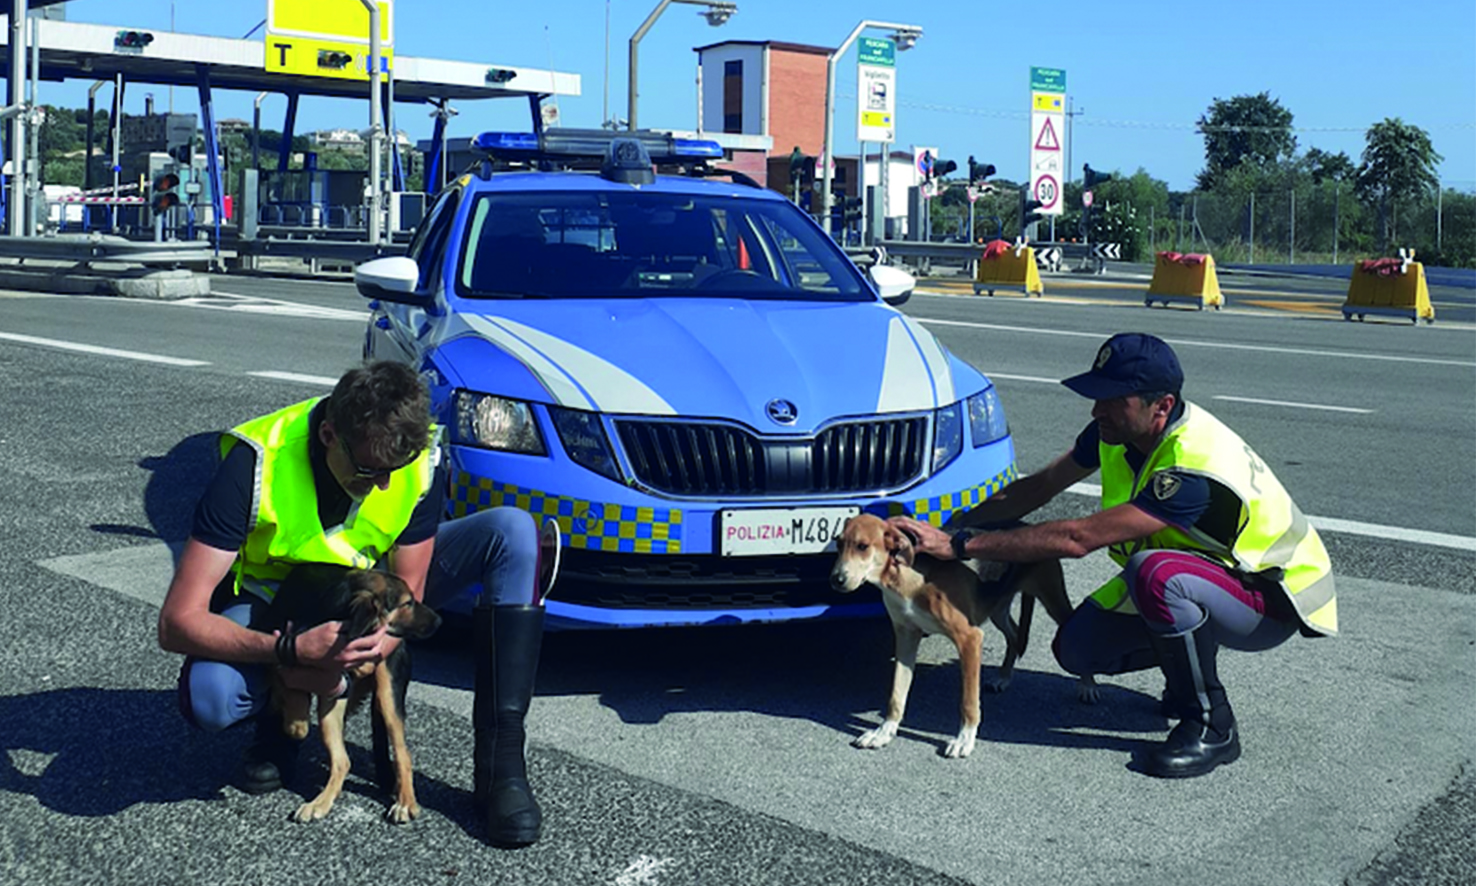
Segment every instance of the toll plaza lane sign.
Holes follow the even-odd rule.
[[[1047,215],[1059,215],[1064,212],[1063,189],[1065,170],[1063,143],[1065,112],[1065,71],[1060,69],[1031,67],[1030,190],[1031,198],[1040,202],[1039,213]]]
[[[368,81],[369,77],[370,49],[369,12],[360,0],[267,0],[267,22],[264,68],[268,72]],[[392,69],[394,20],[392,0],[378,0],[380,12],[381,74]]]
[[[857,141],[890,143],[895,141],[896,123],[896,96],[895,41],[888,39],[862,37],[858,45],[858,106]]]

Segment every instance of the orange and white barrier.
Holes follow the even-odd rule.
[[[1172,302],[1194,303],[1201,310],[1208,305],[1218,310],[1225,302],[1219,286],[1213,256],[1206,254],[1182,254],[1171,252],[1157,252],[1153,276],[1144,302],[1145,306],[1151,306],[1157,300],[1166,306]]]
[[[1361,261],[1354,264],[1346,299],[1342,311],[1345,321],[1357,316],[1361,322],[1366,315],[1407,317],[1416,324],[1421,318],[1432,324],[1435,316],[1422,263],[1413,260],[1414,250],[1400,249],[1400,257]]]
[[[982,291],[993,297],[996,290],[1022,290],[1027,297],[1032,294],[1039,296],[1043,295],[1043,286],[1037,266],[1034,250],[1022,238],[1013,244],[1003,240],[994,240],[987,243],[976,265],[975,281],[973,285],[974,294],[978,295]]]

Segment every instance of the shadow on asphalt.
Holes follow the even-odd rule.
[[[0,698],[0,791],[28,794],[49,810],[78,817],[109,817],[137,805],[225,799],[223,788],[233,782],[241,753],[252,738],[253,726],[249,720],[220,734],[193,730],[181,717],[173,691],[119,690],[76,688]],[[270,795],[286,819],[303,801],[315,796],[327,779],[327,758],[315,727],[304,746],[295,783],[289,791]],[[352,774],[343,790],[388,805],[389,793],[374,785],[366,709],[350,720],[349,750]],[[480,835],[483,826],[471,812],[466,791],[416,772],[415,781],[419,803],[458,823],[470,833]]]
[[[877,725],[892,679],[892,633],[888,619],[873,619],[773,625],[551,633],[545,637],[536,690],[538,696],[594,695],[626,724],[654,724],[673,714],[712,712],[748,712],[813,722],[851,738]],[[1106,683],[1098,705],[1077,702],[1075,677],[1028,668],[1048,662],[1052,627],[1037,626],[1028,652],[1006,693],[983,695],[981,741],[1132,752],[1142,747],[1141,733],[1160,733],[1167,728],[1155,696]],[[958,729],[961,674],[954,656],[939,664],[918,664],[900,735],[942,747]],[[430,684],[472,690],[471,648],[465,619],[452,615],[433,639],[415,646],[415,679]],[[1003,638],[990,631],[985,640],[985,677],[991,677],[1002,656]]]

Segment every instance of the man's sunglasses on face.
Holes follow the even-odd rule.
[[[366,467],[359,464],[354,457],[346,439],[341,434],[338,438],[343,452],[349,463],[355,478],[377,481],[386,479],[393,473],[413,463],[418,456],[418,454],[399,466],[387,468],[375,467]]]

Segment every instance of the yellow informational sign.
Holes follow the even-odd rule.
[[[269,72],[367,81],[369,77],[370,47],[369,11],[360,0],[267,0],[267,26],[265,52],[265,70]],[[391,0],[380,0],[381,73],[390,71],[393,59],[393,10]]]
[[[1064,114],[1064,94],[1033,92],[1033,112]]]

